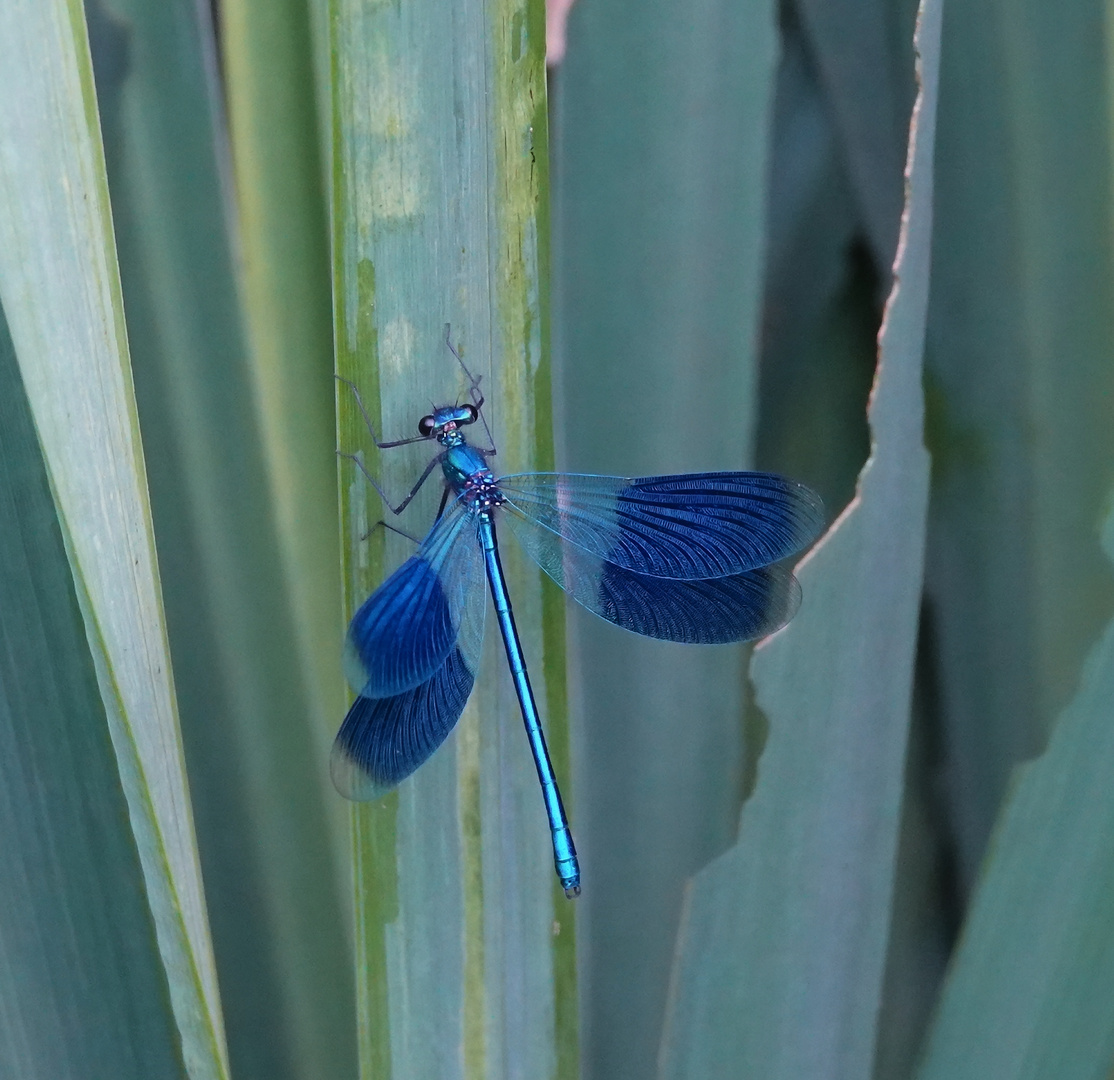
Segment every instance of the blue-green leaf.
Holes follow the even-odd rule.
[[[46,0],[0,7],[0,267],[0,293],[46,465],[134,835],[186,1069],[193,1078],[223,1077],[227,1073],[219,1002],[176,711],[130,367],[91,66],[82,7],[76,0]]]
[[[548,163],[543,4],[538,0],[500,0],[484,5],[439,0],[415,7],[332,0],[334,324],[338,371],[357,385],[382,438],[410,436],[432,401],[453,401],[467,382],[445,343],[445,328],[482,383],[501,472],[553,468],[551,388],[548,348]],[[482,674],[457,730],[426,765],[383,801],[354,811],[357,971],[361,1071],[364,1077],[487,1076],[572,1077],[577,1069],[573,908],[557,887],[542,800],[497,633],[491,632]],[[503,554],[516,616],[558,773],[567,779],[563,600],[507,543]],[[386,510],[358,470],[345,460],[340,471],[345,600],[350,615],[410,547],[399,536],[362,538]],[[339,443],[344,452],[359,453],[397,500],[408,490],[431,455],[429,446],[375,453],[349,387],[339,386]],[[419,534],[431,524],[439,495],[436,478],[396,524]]]
[[[776,4],[617,1],[576,5],[569,16],[567,57],[556,75],[555,114],[558,175],[555,206],[561,242],[556,263],[565,432],[564,465],[579,472],[637,475],[745,467],[753,462],[767,187],[777,49]],[[734,646],[693,649],[634,637],[574,610],[569,617],[577,663],[573,697],[577,710],[585,881],[582,903],[588,911],[586,1068],[611,1080],[642,1080],[652,1072],[667,994],[671,951],[686,878],[731,842],[737,816],[742,748],[743,650]]]
[[[938,0],[925,0],[919,30],[921,90],[911,132],[907,199],[895,284],[880,336],[880,361],[870,406],[873,452],[861,474],[857,497],[798,569],[805,601],[793,623],[756,649],[751,665],[758,703],[769,720],[769,737],[758,768],[757,789],[744,807],[739,844],[695,877],[687,897],[661,1058],[662,1077],[752,1075],[777,1080],[870,1076],[888,932],[919,607],[929,468],[921,437],[923,407],[921,371],[929,280],[934,134],[941,6]]]

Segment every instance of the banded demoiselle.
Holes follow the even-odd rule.
[[[372,439],[380,449],[433,440],[442,447],[397,507],[357,458],[353,458],[394,514],[401,514],[438,465],[446,485],[436,521],[416,552],[371,595],[353,617],[347,634],[346,666],[357,695],[335,739],[330,770],[339,793],[355,801],[376,798],[404,780],[432,755],[453,729],[471,693],[480,656],[486,605],[485,572],[541,786],[551,832],[556,871],[567,897],[580,894],[580,869],[530,683],[499,556],[495,521],[504,520],[532,559],[578,603],[619,627],[657,639],[704,644],[743,641],[769,634],[789,621],[801,601],[800,585],[783,561],[809,545],[823,526],[822,502],[807,486],[770,473],[717,472],[635,478],[557,473],[526,473],[496,477],[487,463],[494,450],[469,445],[463,429],[481,420],[490,440],[478,383],[452,349],[470,381],[467,403],[438,407],[420,419],[417,436],[381,443],[353,386]]]

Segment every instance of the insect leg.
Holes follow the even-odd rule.
[[[393,514],[398,515],[402,513],[434,470],[440,463],[443,455],[438,455],[431,460],[411,490],[397,507],[393,506],[390,497],[368,470],[361,459],[356,455],[339,452],[337,456],[353,461],[380,496],[388,508]]]
[[[435,519],[435,522],[440,520],[444,512],[450,493],[450,489],[448,485],[446,485],[443,490],[442,496]]]
[[[381,527],[397,534],[411,541],[416,545],[422,544],[420,538],[416,537],[412,534],[394,526],[381,518],[379,521],[375,522],[361,538],[361,541],[367,541],[376,529]]]
[[[376,435],[373,425],[357,388],[353,382],[339,375],[334,375],[337,381],[344,383],[351,389],[363,419],[370,435],[377,448],[384,449],[396,447],[422,441],[427,441],[427,437],[421,435],[395,440],[381,442]]]
[[[452,343],[450,338],[451,324],[445,323],[445,343],[456,359],[470,381],[469,394],[482,422],[490,444],[489,448],[483,450],[484,454],[493,455],[497,454],[492,434],[482,410],[485,400],[479,388],[482,376],[474,376],[465,364],[459,353]]]

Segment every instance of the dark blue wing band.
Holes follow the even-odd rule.
[[[425,762],[444,741],[459,719],[473,687],[474,675],[459,649],[453,647],[444,662],[430,679],[401,694],[380,698],[356,697],[340,729],[333,748],[332,777],[337,790],[346,797],[359,800],[377,797],[406,778]]]
[[[640,569],[643,562],[659,569],[666,558],[675,572],[683,556],[707,572],[720,556],[729,566],[740,559],[740,551],[719,545],[724,536],[740,535],[739,521],[729,515],[727,531],[721,528],[723,516],[716,517],[718,487],[756,484],[778,491],[792,483],[762,474],[715,474],[699,477],[671,477],[632,481],[553,474],[531,474],[512,478],[511,491],[526,491],[538,513],[525,513],[517,497],[505,505],[506,520],[530,557],[580,604],[618,626],[646,636],[678,642],[709,644],[748,640],[774,632],[790,620],[800,604],[801,589],[789,566],[782,563],[713,576],[670,576]],[[663,487],[671,498],[689,488],[699,493],[691,506],[674,509],[653,529],[645,505],[657,500]],[[637,528],[621,528],[625,507],[638,507]],[[613,557],[617,551],[641,565],[634,570]],[[594,551],[609,534],[612,542],[603,556]],[[616,507],[609,523],[605,507]],[[790,520],[804,521],[804,515],[787,515]],[[780,549],[771,541],[767,554]],[[801,534],[783,543],[796,544]]]
[[[774,563],[800,551],[818,534],[823,524],[822,508],[816,495],[803,485],[769,473],[708,473],[687,475],[649,477],[633,480],[616,495],[616,515],[619,531],[611,549],[602,556],[606,561],[643,574],[688,580],[728,576]]]
[[[773,474],[749,472],[720,472],[630,479],[572,474],[522,474],[499,479],[510,511],[600,559],[636,573],[685,580],[726,577],[775,563],[804,549],[820,532],[824,519],[820,498],[806,486]]]
[[[348,632],[348,648],[356,657],[364,681],[352,687],[358,692],[366,690],[378,697],[400,693],[419,684],[441,665],[456,641],[457,634],[439,575],[421,553],[410,558],[365,601],[351,621]]]
[[[714,644],[748,640],[768,635],[786,624],[798,609],[801,598],[800,585],[787,567],[768,567],[716,579],[682,580],[641,575],[607,562],[603,564],[595,602],[584,605],[609,621],[628,630],[657,639],[696,644]],[[579,589],[570,595],[584,603]]]

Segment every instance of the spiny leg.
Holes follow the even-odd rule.
[[[421,539],[406,531],[392,525],[383,519],[380,519],[371,526],[361,537],[361,542],[367,541],[377,529],[381,527],[409,540],[416,545],[421,545]]]
[[[345,453],[338,451],[338,456],[354,462],[367,480],[380,496],[389,510],[397,516],[403,512],[429,477],[433,471],[440,463],[443,455],[438,455],[430,461],[413,487],[407,495],[397,507],[393,506],[390,496],[386,492],[357,455]]]
[[[336,380],[350,387],[368,431],[376,447],[380,449],[387,449],[427,440],[426,436],[420,435],[396,440],[381,442],[376,435],[372,422],[356,386],[351,380],[339,375],[335,375]]]
[[[390,524],[381,518],[369,528],[361,538],[361,542],[368,540],[377,528],[382,527],[395,533],[411,541],[420,547],[421,539],[408,532]],[[447,485],[443,489],[441,498],[435,519],[435,523],[442,518],[451,490]]]

